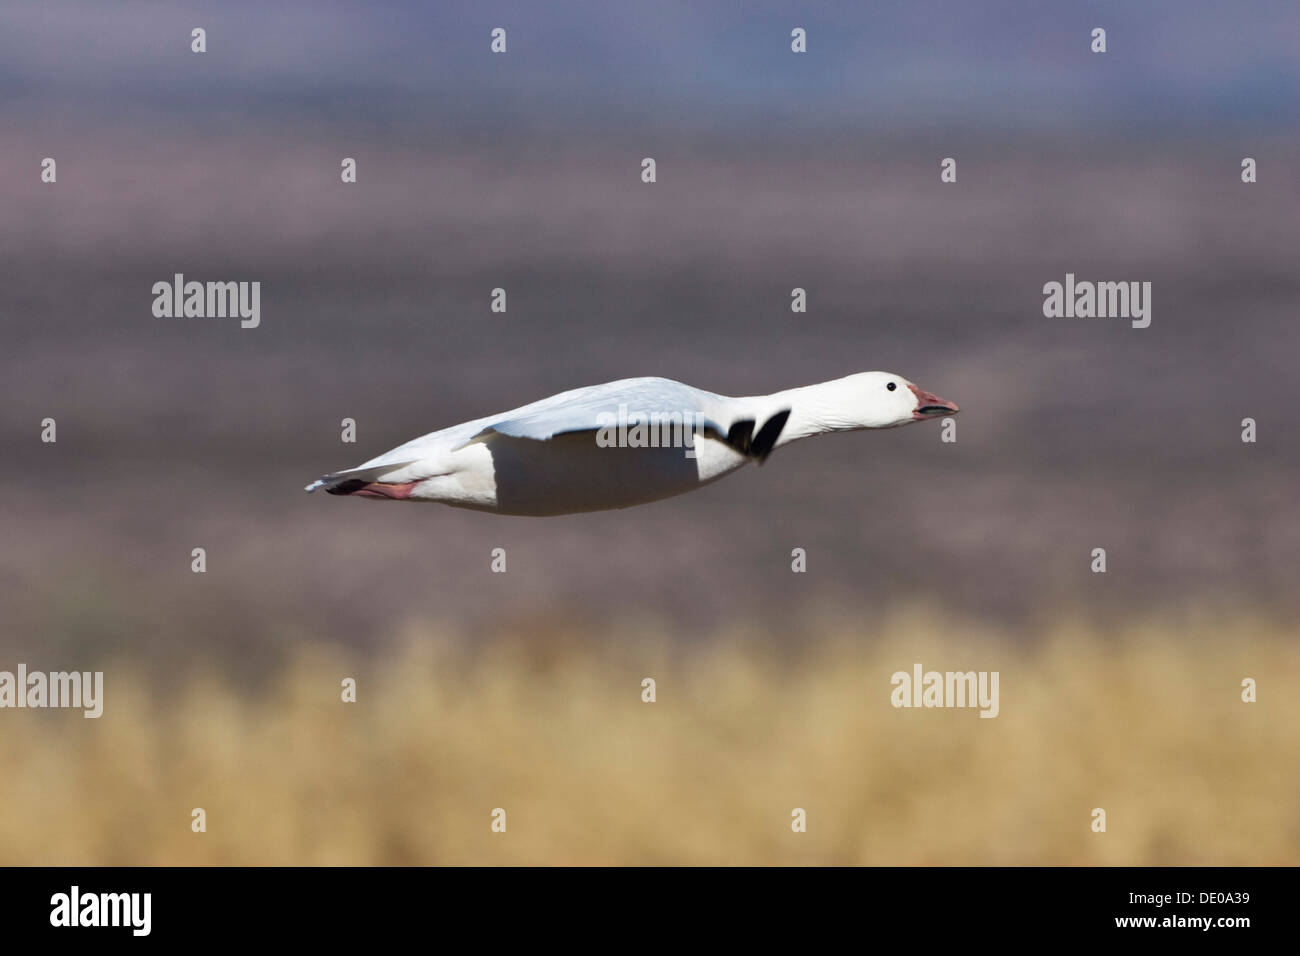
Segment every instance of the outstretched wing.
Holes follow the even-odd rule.
[[[685,427],[710,434],[742,454],[763,461],[772,449],[788,416],[788,409],[769,417],[756,434],[754,418],[738,415],[731,406],[735,401],[675,381],[659,378],[639,378],[620,381],[564,393],[519,409],[505,417],[485,424],[462,444],[486,440],[495,434],[516,438],[544,441],[563,434],[596,430],[623,422],[682,422]]]
[[[485,422],[465,443],[482,440],[495,434],[543,441],[561,434],[596,430],[618,422],[621,414],[624,420],[649,422],[651,414],[662,419],[671,416],[725,433],[716,416],[720,401],[719,396],[663,378],[639,378],[618,381],[562,393],[520,408],[497,419]]]

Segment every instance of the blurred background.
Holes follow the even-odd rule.
[[[0,668],[105,670],[105,716],[0,711],[0,863],[1300,863],[1297,619],[1296,374],[1300,231],[1300,8],[1290,3],[936,3],[15,4],[0,9],[1,381]],[[693,495],[624,511],[539,519],[303,495],[303,484],[424,433],[575,386],[660,374],[725,394],[759,394],[875,368],[894,371],[963,406],[953,445],[932,425],[806,441]],[[1002,672],[1002,716],[889,708],[889,674],[912,666]],[[1152,282],[1152,323],[1042,317],[1042,286],[1066,276]],[[261,281],[261,323],[153,317],[153,282],[186,279]],[[511,813],[506,839],[487,830],[495,806]],[[1107,835],[1087,831],[1095,806],[1112,813]],[[810,810],[809,834],[789,833],[794,806]],[[358,679],[358,703],[338,703],[341,677]],[[1261,680],[1259,703],[1239,703],[1245,676]],[[193,806],[208,809],[209,833],[189,832]],[[642,677],[659,680],[659,702],[640,703]],[[357,158],[358,183],[340,183],[342,157]],[[1107,574],[1089,572],[1092,548],[1107,548]],[[790,313],[793,287],[808,290],[808,313]],[[808,54],[789,51],[795,26],[808,30]],[[507,289],[508,313],[489,311],[492,288]],[[1258,420],[1258,443],[1240,442],[1242,418]],[[942,158],[957,159],[957,183],[939,182]],[[39,181],[45,156],[57,159],[58,184]],[[508,53],[488,52],[496,26],[507,29]],[[507,549],[508,573],[489,573],[495,547]],[[1240,182],[1245,156],[1258,160],[1259,182]],[[190,572],[192,548],[207,549],[207,573]],[[356,419],[357,444],[340,442],[341,419]],[[57,444],[39,441],[44,417],[57,420]],[[794,547],[807,550],[807,574],[790,573]],[[192,28],[207,30],[207,53],[190,52]],[[1107,29],[1107,53],[1088,50],[1096,26]],[[658,182],[640,182],[645,156],[657,159]]]

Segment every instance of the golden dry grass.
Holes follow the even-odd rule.
[[[543,631],[470,648],[436,627],[411,628],[405,653],[380,663],[317,648],[255,693],[204,680],[158,698],[121,667],[106,669],[105,717],[95,722],[69,712],[0,712],[0,864],[1300,864],[1300,646],[1285,630],[1243,618],[1181,626],[1140,623],[1110,634],[1064,625],[1027,647],[934,615],[909,613],[873,629],[826,626],[777,638],[739,629],[694,649],[645,633],[570,637]],[[971,710],[896,710],[889,705],[889,675],[918,661],[937,670],[999,670],[1002,714],[982,720]],[[359,679],[359,702],[342,704],[338,689],[345,674]],[[1243,676],[1259,680],[1258,703],[1239,700]],[[1090,832],[1091,808],[1107,809],[1108,833]],[[640,702],[644,676],[657,678],[658,702]],[[192,807],[207,810],[207,833],[190,832]],[[808,833],[791,833],[793,807],[808,811]],[[506,834],[489,832],[495,806],[509,814]]]

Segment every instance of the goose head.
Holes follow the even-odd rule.
[[[886,428],[957,413],[960,409],[956,404],[925,390],[898,374],[881,371],[872,371],[852,375],[842,381],[848,388],[852,411],[851,427],[866,428]]]

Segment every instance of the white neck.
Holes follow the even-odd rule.
[[[783,408],[790,408],[790,414],[775,447],[816,435],[839,431],[855,430],[866,427],[853,420],[849,412],[858,394],[845,378],[781,391],[765,396],[758,396],[753,399],[770,408],[772,413]]]

